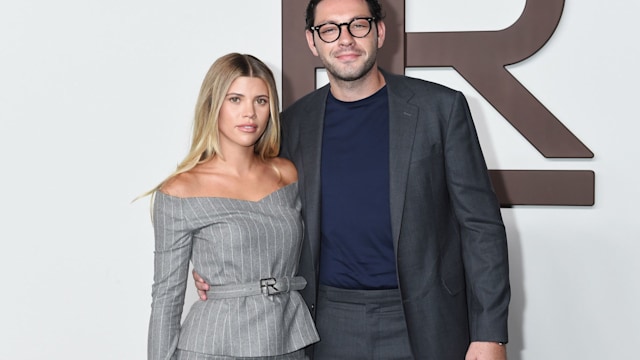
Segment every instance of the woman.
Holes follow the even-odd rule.
[[[174,173],[154,189],[153,218],[155,237],[155,264],[152,307],[148,344],[148,359],[231,359],[238,358],[305,359],[303,347],[319,340],[307,308],[297,290],[303,289],[307,282],[296,275],[303,230],[297,184],[297,172],[291,161],[277,157],[280,144],[279,103],[273,75],[266,65],[253,56],[234,53],[219,58],[210,68],[203,82],[197,102],[192,143],[189,153]],[[184,300],[190,259],[195,270],[211,285],[208,301],[198,301],[193,305],[181,327],[180,322]]]

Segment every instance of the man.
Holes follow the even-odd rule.
[[[310,353],[316,359],[376,359],[493,360],[506,358],[507,316],[510,296],[506,237],[497,201],[493,191],[467,103],[462,94],[434,83],[386,73],[377,67],[377,51],[385,42],[385,25],[378,0],[311,0],[307,9],[307,42],[312,53],[320,58],[327,70],[330,84],[303,97],[283,112],[283,156],[292,160],[298,168],[306,236],[300,263],[300,273],[309,283],[302,293],[316,321],[321,340]],[[208,287],[194,273],[202,297]]]

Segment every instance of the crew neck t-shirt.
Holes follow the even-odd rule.
[[[338,101],[330,93],[327,99],[323,131],[321,160],[322,206],[320,273],[320,284],[347,289],[384,289],[397,288],[396,268],[390,220],[389,185],[389,111],[387,86],[369,97],[355,102]]]

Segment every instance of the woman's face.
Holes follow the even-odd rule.
[[[218,126],[219,130],[221,147],[235,146],[248,147],[253,147],[262,135],[267,127],[270,115],[270,102],[267,84],[262,79],[255,77],[239,77],[232,82],[229,88],[219,112]]]

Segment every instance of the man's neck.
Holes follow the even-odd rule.
[[[358,80],[348,81],[340,80],[334,77],[329,74],[329,79],[332,95],[337,99],[344,102],[351,102],[361,100],[372,95],[382,88],[385,84],[385,80],[383,75],[375,65],[367,74]]]

